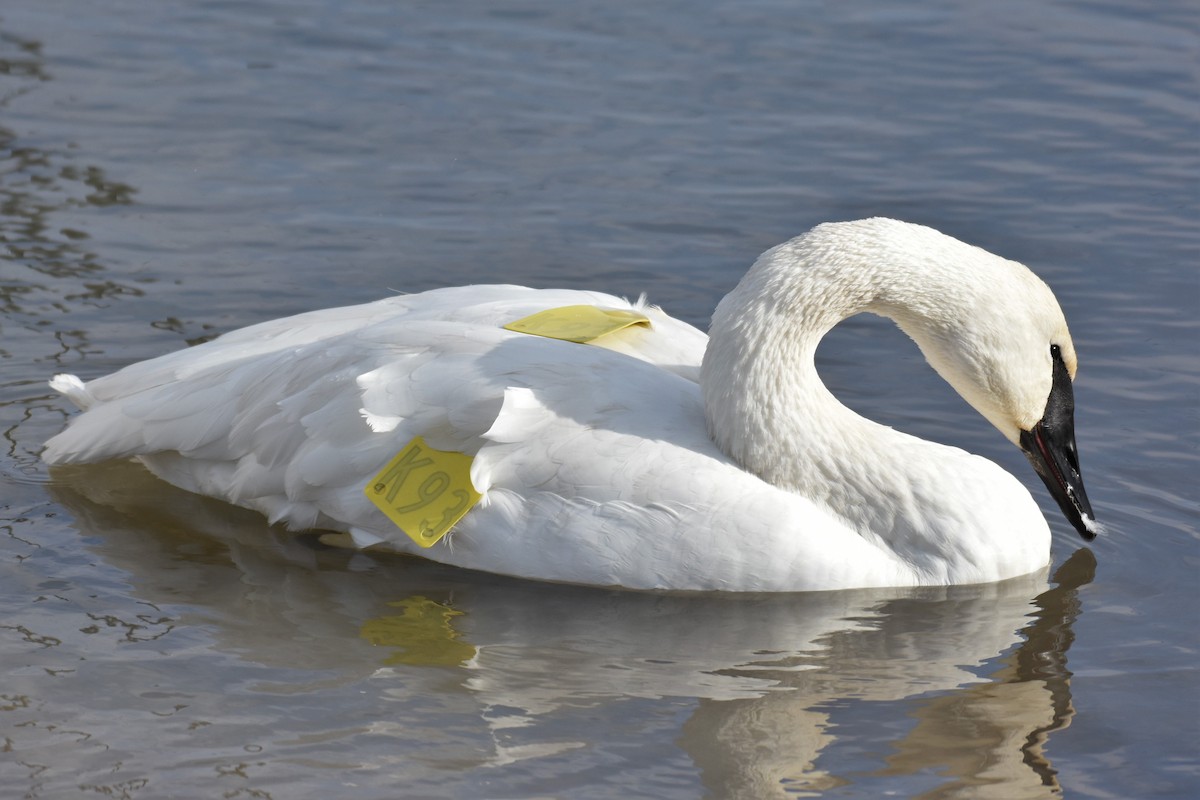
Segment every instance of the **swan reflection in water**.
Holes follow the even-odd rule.
[[[437,719],[413,719],[414,702],[434,697],[438,708],[467,709],[475,728],[442,764],[458,772],[569,757],[605,741],[661,748],[665,736],[686,753],[711,797],[813,796],[845,783],[913,781],[932,797],[1049,797],[1062,792],[1044,744],[1073,717],[1066,657],[1079,607],[1077,589],[1090,581],[1096,562],[1082,549],[1058,569],[1050,588],[1045,572],[1001,583],[959,587],[739,596],[635,593],[522,582],[407,559],[325,549],[291,534],[268,535],[259,517],[161,484],[136,464],[109,464],[102,468],[56,468],[51,490],[104,561],[127,572],[138,601],[176,608],[176,625],[199,626],[219,651],[271,670],[254,690],[293,696],[347,685],[375,695],[370,731],[418,740]],[[843,716],[879,701],[896,704],[870,734],[887,738],[871,772],[841,772],[830,752]],[[628,720],[646,705],[631,705],[620,715],[573,716],[581,709],[601,709],[635,699],[683,701],[687,720],[641,727]],[[330,704],[319,721],[331,731],[362,726],[361,711]],[[296,681],[296,670],[323,672],[318,681]],[[403,741],[390,768],[398,770],[406,755]],[[336,744],[365,757],[358,742]]]

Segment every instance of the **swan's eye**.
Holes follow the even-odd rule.
[[[1061,349],[1059,345],[1055,344],[1051,344],[1050,347],[1052,358],[1057,359],[1061,359]]]

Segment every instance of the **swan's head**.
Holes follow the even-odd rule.
[[[937,244],[925,253],[933,276],[923,290],[887,311],[920,346],[929,363],[978,411],[1024,452],[1065,515],[1084,539],[1093,540],[1098,528],[1081,479],[1075,442],[1073,383],[1077,368],[1077,356],[1061,308],[1048,286],[1024,266],[939,234]]]

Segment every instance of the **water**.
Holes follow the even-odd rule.
[[[10,797],[748,797],[1193,797],[1200,789],[1196,614],[1200,281],[1198,14],[1189,2],[810,3],[581,3],[191,2],[8,0],[0,14],[0,423],[3,429],[0,785]],[[131,464],[48,472],[36,454],[71,413],[43,382],[60,369],[91,377],[267,317],[455,283],[500,281],[641,293],[699,326],[758,252],[821,221],[874,214],[919,221],[1028,264],[1057,290],[1080,350],[1077,432],[1089,493],[1108,532],[1087,549],[1068,528],[1021,457],[922,365],[916,349],[886,323],[862,316],[839,327],[820,352],[825,379],[852,407],[905,431],[974,449],[1022,476],[1048,512],[1055,534],[1053,572],[993,587],[744,598],[657,596],[528,584],[401,559],[336,552],[268,528],[259,517],[171,490]]]

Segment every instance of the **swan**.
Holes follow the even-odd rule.
[[[1078,362],[1063,314],[1049,287],[1025,267],[921,225],[875,218],[823,224],[764,253],[716,309],[708,336],[652,306],[595,292],[486,285],[447,288],[263,322],[85,383],[73,375],[56,374],[50,384],[84,411],[47,442],[42,458],[52,466],[134,457],[168,483],[260,512],[293,530],[322,529],[331,544],[389,549],[461,567],[532,579],[633,589],[788,591],[985,583],[1033,573],[1049,563],[1050,528],[1030,493],[1014,476],[982,457],[902,433],[859,416],[837,401],[819,379],[813,357],[823,335],[845,317],[867,311],[893,319],[952,388],[1026,454],[1074,529],[1090,541],[1099,529],[1083,487],[1074,440],[1072,383]],[[586,316],[583,336],[571,337],[561,316],[569,311]],[[420,524],[394,520],[425,513]]]

